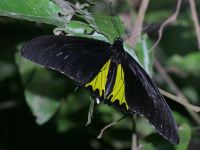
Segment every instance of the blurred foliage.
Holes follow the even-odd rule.
[[[141,150],[153,150],[157,149],[161,150],[159,149],[166,150],[174,150],[172,149],[179,150],[184,150],[188,148],[188,146],[191,136],[191,131],[190,127],[186,124],[182,124],[179,128],[179,134],[181,138],[180,143],[178,145],[174,146],[170,144],[162,139],[158,138],[156,135],[152,134],[149,136],[145,138],[141,141]]]
[[[4,150],[23,149],[92,149],[131,149],[131,138],[133,130],[132,119],[131,115],[106,131],[100,140],[96,139],[101,129],[106,125],[122,117],[123,113],[109,106],[101,104],[94,106],[94,112],[91,124],[86,127],[87,117],[90,101],[89,93],[83,89],[76,89],[76,85],[72,81],[61,74],[34,64],[20,57],[18,52],[22,44],[26,41],[40,35],[51,34],[61,30],[65,31],[72,35],[81,36],[103,40],[113,43],[114,38],[119,36],[111,20],[109,7],[107,1],[92,1],[84,0],[80,1],[80,7],[76,9],[71,21],[65,16],[59,16],[59,11],[63,14],[68,12],[50,0],[1,0],[0,5],[0,83],[0,116],[1,120],[0,129],[0,149]],[[199,73],[200,69],[198,63],[200,59],[196,41],[195,33],[189,7],[188,2],[184,0],[180,14],[176,23],[168,27],[164,32],[163,37],[155,54],[162,63],[174,81],[180,88],[185,95],[193,104],[200,105],[199,96],[200,86]],[[139,148],[147,150],[156,149],[185,150],[189,148],[192,150],[199,149],[200,143],[199,141],[200,137],[198,126],[192,119],[182,106],[172,101],[168,101],[179,127],[180,140],[180,144],[176,146],[171,144],[158,135],[144,118],[137,117],[136,122],[136,130],[139,141]],[[151,47],[153,42],[157,36],[156,31],[147,34],[144,34],[136,46],[135,50],[124,44],[125,49],[135,58],[163,89],[171,89],[164,83],[163,79],[158,73],[153,70],[154,53],[148,51]],[[160,23],[164,21],[175,9],[175,1],[163,0],[161,3],[155,0],[151,0],[145,18],[145,24]],[[126,2],[114,1],[113,8],[115,13],[122,14],[124,10],[130,12],[130,6]],[[119,17],[115,17],[121,36],[125,38],[128,34]],[[135,5],[132,9],[133,16],[137,15],[138,4],[135,0]],[[71,8],[75,1],[70,1],[67,6]],[[197,1],[197,9],[200,10],[200,3]]]
[[[198,63],[199,63],[200,57],[200,53],[198,52],[194,52],[183,56],[177,55],[177,54],[172,56],[168,61],[169,62],[167,62],[169,66],[173,66],[175,68],[179,71],[184,73],[186,75],[197,76],[197,78],[200,74],[200,67]]]

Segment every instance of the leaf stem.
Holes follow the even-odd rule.
[[[117,120],[107,125],[103,128],[102,128],[100,133],[97,137],[97,139],[103,138],[102,137],[103,135],[105,130],[111,127],[116,124],[128,116],[126,115],[124,115],[124,116]]]

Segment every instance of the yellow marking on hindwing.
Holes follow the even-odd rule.
[[[120,63],[117,68],[117,73],[115,82],[114,87],[112,91],[108,97],[108,98],[111,97],[111,102],[113,102],[117,100],[119,100],[119,105],[125,104],[127,111],[128,109],[128,105],[125,98],[125,89],[124,76],[124,72],[122,67]]]
[[[105,88],[107,80],[107,77],[110,65],[110,61],[109,59],[102,68],[101,70],[97,75],[92,81],[85,85],[85,87],[91,86],[93,91],[97,90],[98,88],[99,92],[99,93],[100,98],[103,94],[103,90],[105,94]]]

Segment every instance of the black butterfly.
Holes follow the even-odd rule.
[[[44,36],[38,37],[26,43],[21,50],[21,55],[27,59],[41,65],[58,71],[66,75],[75,81],[80,85],[85,87],[90,90],[93,96],[102,101],[111,105],[115,105],[126,112],[133,114],[135,113],[143,116],[154,126],[158,133],[171,142],[177,144],[179,141],[177,126],[173,118],[169,107],[155,84],[144,70],[135,60],[135,59],[126,52],[123,47],[123,40],[120,38],[116,38],[113,45],[103,41],[81,37],[67,36],[61,35],[57,36],[53,35]]]

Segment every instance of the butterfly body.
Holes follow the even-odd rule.
[[[169,107],[155,84],[144,70],[133,57],[124,50],[123,45],[123,40],[120,38],[116,38],[113,44],[97,40],[80,37],[47,35],[36,38],[26,43],[22,48],[21,55],[27,59],[48,68],[51,68],[65,74],[82,86],[89,90],[94,97],[110,105],[114,105],[124,111],[132,114],[135,113],[143,116],[154,126],[158,133],[168,140],[173,143],[178,143],[179,139],[177,130],[177,126],[173,118]]]

